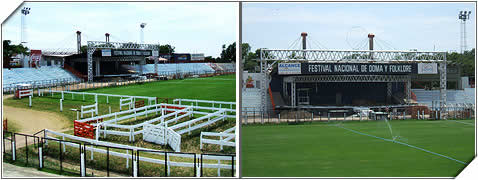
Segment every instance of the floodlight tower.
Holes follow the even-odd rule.
[[[466,42],[466,21],[468,20],[471,13],[471,11],[460,11],[459,16],[458,16],[461,21],[461,45],[460,47],[461,53],[465,53],[463,52],[466,51],[467,47]]]
[[[27,7],[24,7],[21,11],[21,40],[21,44],[27,43],[25,39],[26,39],[26,33],[25,29],[26,29],[25,25],[26,25],[25,21],[26,15],[30,14],[30,12],[31,8]]]
[[[146,25],[146,23],[141,23],[140,26],[141,30],[140,28],[140,41],[142,45],[144,42],[144,29]]]

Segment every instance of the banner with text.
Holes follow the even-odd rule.
[[[417,74],[417,64],[389,64],[382,63],[384,64],[374,63],[301,63],[301,73],[296,74],[334,74],[353,75],[353,74],[357,75],[366,74],[370,75],[379,74],[394,74],[398,75],[402,74]]]
[[[300,74],[301,74],[301,64],[303,63],[279,63],[278,68],[278,74],[283,75]]]

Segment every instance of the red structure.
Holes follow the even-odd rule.
[[[93,139],[95,139],[95,134],[96,128],[92,125],[88,123],[97,122],[101,122],[103,121],[102,117],[101,119],[88,121],[86,122],[82,122],[74,121],[74,135],[76,136],[88,138]]]

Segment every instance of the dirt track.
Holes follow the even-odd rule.
[[[35,133],[43,129],[48,129],[58,131],[63,131],[70,128],[67,122],[66,118],[57,114],[49,112],[45,112],[24,108],[19,108],[7,106],[3,106],[4,119],[8,119],[8,122],[12,122],[16,124],[19,128],[18,132],[20,133],[31,134]]]

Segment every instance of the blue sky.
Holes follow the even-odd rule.
[[[107,32],[111,34],[110,41],[121,42],[140,42],[140,31],[139,25],[142,21],[147,23],[144,32],[145,43],[171,44],[176,47],[176,52],[203,53],[207,56],[218,57],[221,52],[222,44],[230,44],[235,42],[237,29],[236,23],[238,3],[174,2],[154,2],[96,3],[63,3],[32,2],[23,4],[13,15],[2,24],[2,38],[11,40],[17,45],[20,41],[21,18],[20,10],[24,5],[32,8],[31,13],[26,17],[28,46],[32,49],[42,49],[75,48],[76,37],[75,32],[78,30],[82,31],[82,44],[86,44],[86,40],[97,40],[104,41],[104,36]]]
[[[243,3],[243,11],[242,42],[251,44],[253,50],[260,48],[278,49],[299,48],[300,45],[292,43],[300,37],[300,32],[308,32],[310,40],[308,44],[310,49],[324,48],[329,49],[368,49],[366,42],[368,33],[376,34],[375,49],[388,50],[408,50],[412,49],[446,51],[460,51],[460,22],[457,17],[460,10],[468,10],[473,11],[466,27],[468,49],[476,47],[475,42],[476,33],[475,4],[471,3]]]

